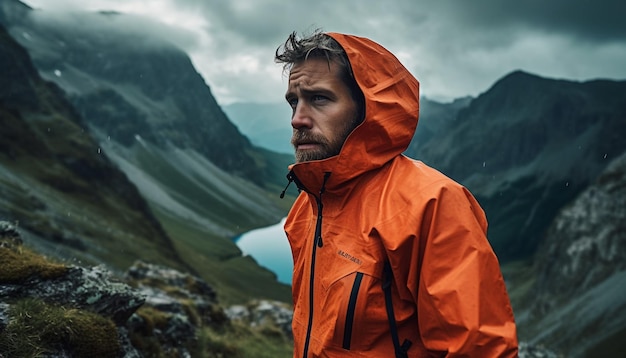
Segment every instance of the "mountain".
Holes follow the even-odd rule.
[[[232,239],[245,231],[279,222],[287,211],[291,201],[278,199],[285,184],[285,173],[292,156],[254,147],[229,120],[217,104],[205,82],[193,67],[187,55],[174,45],[137,29],[145,20],[109,12],[59,15],[31,9],[18,1],[2,0],[0,4],[0,20],[7,29],[6,39],[14,38],[26,51],[15,44],[3,48],[2,59],[31,64],[29,75],[54,90],[44,93],[28,86],[36,80],[27,80],[9,66],[1,78],[10,116],[2,117],[9,129],[1,134],[8,137],[2,153],[27,152],[18,163],[37,162],[29,156],[49,156],[48,163],[21,172],[14,170],[10,162],[1,172],[11,178],[11,187],[3,190],[14,194],[4,199],[3,219],[37,225],[49,219],[42,213],[33,219],[29,210],[51,206],[46,212],[60,219],[38,231],[60,233],[40,242],[51,248],[48,252],[66,258],[108,263],[118,269],[124,269],[136,258],[194,272],[218,288],[224,302],[245,302],[252,296],[289,301],[290,287],[277,282],[274,274],[258,266],[251,257],[244,257]],[[144,226],[107,192],[111,188],[100,188],[101,181],[111,185],[114,191],[134,190],[134,195],[121,194],[126,201],[139,200],[156,233],[145,230],[140,239],[119,234],[127,231],[108,224],[108,215],[118,216],[128,224],[137,220],[137,226],[130,233],[141,230]],[[50,185],[91,198],[88,206],[83,200],[68,208],[62,193],[52,192],[36,201],[29,196],[31,177],[56,170],[42,179],[43,191]],[[107,247],[89,247],[74,255],[62,245],[54,246],[54,239],[69,244],[101,235],[98,231],[107,231]],[[89,224],[89,230],[76,231],[66,216],[75,215]],[[41,101],[63,101],[68,109],[42,108]],[[107,161],[109,167],[91,170],[93,157]],[[82,180],[75,179],[72,172],[63,172],[56,169],[63,160]],[[24,119],[33,121],[39,133],[24,127]],[[31,138],[47,137],[50,142],[43,146]],[[77,125],[64,124],[70,114]],[[101,217],[87,214],[92,206]],[[24,58],[14,59],[13,51],[22,53]],[[125,180],[129,185],[115,185],[116,181]],[[17,108],[21,100],[28,105]]]
[[[548,79],[517,70],[504,77],[458,112],[456,118],[443,124],[442,128],[425,143],[416,145],[409,154],[424,161],[465,185],[474,193],[486,212],[490,223],[489,238],[500,258],[505,261],[533,256],[548,227],[561,207],[571,201],[605,168],[608,163],[626,150],[626,141],[621,133],[626,133],[626,81],[599,80],[584,82]]]
[[[21,222],[22,229],[30,232],[30,240],[44,252],[62,252],[69,257],[94,263],[108,262],[118,266],[130,265],[138,256],[147,256],[177,267],[186,267],[173,249],[173,244],[149,209],[146,202],[135,187],[111,160],[97,151],[100,145],[85,131],[86,126],[57,86],[41,79],[26,52],[0,26],[0,75],[3,85],[0,89],[0,207],[0,216]]]
[[[443,103],[435,101],[425,97],[420,98],[419,121],[416,131],[409,146],[405,152],[411,156],[415,154],[420,148],[426,145],[429,141],[442,135],[442,130],[445,130],[453,124],[459,112],[470,104],[473,98],[469,97],[458,98],[448,103]]]

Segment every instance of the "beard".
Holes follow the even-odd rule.
[[[304,162],[306,161],[321,160],[338,154],[341,148],[342,143],[339,144],[330,142],[327,138],[319,134],[313,134],[307,129],[305,130],[294,130],[291,142],[294,147],[296,163]],[[297,145],[301,143],[316,143],[319,147],[316,149],[298,150]]]
[[[356,122],[348,122],[346,126],[333,138],[328,138],[320,134],[311,133],[309,129],[294,129],[291,142],[295,149],[295,157],[296,163],[301,163],[301,162],[325,159],[339,154],[347,137],[356,126]],[[318,149],[298,150],[297,145],[303,143],[314,143],[318,145]]]

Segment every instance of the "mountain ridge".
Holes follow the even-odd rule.
[[[428,142],[415,146],[409,154],[439,169],[447,175],[467,186],[477,197],[483,206],[490,222],[490,239],[500,257],[506,260],[527,257],[535,251],[543,233],[560,207],[570,201],[593,180],[608,163],[626,150],[626,143],[619,134],[626,132],[626,125],[623,120],[626,114],[626,81],[597,80],[584,82],[548,79],[518,71],[504,77],[458,112],[455,120],[449,122]],[[511,232],[510,227],[520,228],[519,233]],[[522,213],[530,213],[530,217],[521,216]]]

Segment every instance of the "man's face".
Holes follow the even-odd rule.
[[[290,72],[288,88],[285,97],[292,109],[292,121],[293,133],[291,142],[295,150],[296,163],[307,161],[324,159],[339,154],[345,140],[355,127],[357,120],[357,106],[352,97],[349,88],[340,78],[340,66],[334,62],[328,62],[326,58],[310,58],[304,61],[294,64]]]

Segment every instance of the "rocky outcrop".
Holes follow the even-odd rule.
[[[626,153],[613,160],[596,181],[558,214],[547,233],[546,238],[535,259],[536,281],[529,293],[530,309],[517,311],[518,324],[524,327],[524,337],[534,344],[547,344],[570,357],[601,356],[618,356],[623,350],[624,333],[626,329],[626,316],[622,315],[626,307],[626,212]]]
[[[532,345],[526,342],[519,342],[519,353],[518,358],[563,358],[563,356],[543,347],[544,346],[538,346]]]
[[[53,278],[49,278],[36,275],[28,277],[20,282],[12,283],[5,283],[0,286],[0,297],[8,297],[15,299],[34,297],[50,303],[62,305],[69,303],[75,308],[87,310],[112,319],[116,324],[123,324],[144,302],[144,297],[129,286],[121,282],[117,282],[103,266],[85,268],[74,266],[69,266],[63,275]]]
[[[211,329],[216,332],[227,330],[233,319],[252,329],[265,328],[264,334],[278,335],[291,339],[291,308],[278,302],[262,301],[224,310],[218,303],[216,291],[202,279],[170,268],[138,261],[121,277],[117,277],[103,266],[86,268],[53,262],[23,246],[22,239],[16,226],[7,222],[0,222],[0,357],[32,356],[38,354],[43,357],[125,357],[164,356],[191,357],[211,349],[200,344],[204,330]]]
[[[254,327],[272,326],[280,328],[285,335],[293,340],[292,324],[293,314],[293,308],[285,303],[277,301],[260,300],[258,301],[252,301],[247,305],[235,305],[231,306],[225,310],[226,315],[233,321],[239,321]]]
[[[218,305],[216,294],[212,287],[197,277],[169,268],[137,261],[126,273],[127,280],[132,285],[146,298],[141,310],[132,316],[127,324],[130,334],[135,340],[157,345],[159,350],[182,357],[192,357],[191,351],[198,334],[198,329],[207,325],[222,326],[228,323],[223,311]]]
[[[626,270],[626,153],[611,163],[594,184],[587,189],[570,205],[565,208],[555,219],[548,233],[545,244],[538,253],[538,270],[539,274],[536,289],[537,296],[536,307],[537,313],[541,315],[552,309],[556,302],[555,298],[565,298],[580,294],[599,284],[617,272]]]
[[[132,346],[127,347],[128,351],[123,353],[122,348],[127,340],[120,330],[128,319],[144,302],[144,297],[126,284],[118,281],[102,266],[85,268],[52,262],[22,246],[22,240],[16,227],[8,222],[0,222],[0,356],[5,357],[39,356],[48,357],[83,357],[91,354],[102,357],[137,356]]]

